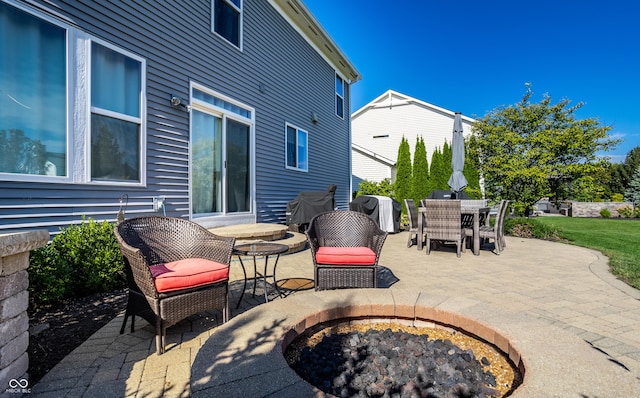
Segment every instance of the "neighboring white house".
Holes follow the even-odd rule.
[[[357,191],[360,181],[365,180],[379,182],[385,178],[395,179],[395,165],[397,158],[399,146],[403,136],[408,140],[411,150],[413,161],[413,153],[417,137],[422,136],[425,142],[427,153],[427,158],[429,162],[436,147],[442,148],[445,142],[451,142],[455,112],[431,104],[394,91],[389,90],[352,114],[352,190]],[[462,115],[464,136],[471,134],[471,126],[475,120]]]

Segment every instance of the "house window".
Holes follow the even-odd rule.
[[[66,55],[66,29],[36,18],[27,13],[0,2],[0,61],[0,124],[0,173],[8,173],[7,178],[14,179],[21,176],[67,176],[67,166],[68,149],[66,116],[67,112],[66,92],[67,86]]]
[[[336,74],[336,115],[342,118],[344,117],[344,80]]]
[[[140,142],[141,108],[140,104],[141,80],[141,63],[104,46],[92,42],[91,61],[91,179],[100,180],[140,181]]]
[[[139,185],[145,184],[144,155],[144,60],[100,41],[79,30],[27,9],[20,9],[0,1],[0,38],[13,38],[0,44],[0,59],[12,62],[0,62],[0,179],[6,180],[78,183],[133,183]]]
[[[242,27],[242,0],[213,0],[212,7],[212,30],[239,48],[241,47]]]
[[[308,171],[308,133],[288,124],[286,126],[286,167],[292,169],[304,171]]]

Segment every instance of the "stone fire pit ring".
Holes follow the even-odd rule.
[[[533,315],[502,310],[480,301],[462,297],[432,295],[422,291],[379,289],[351,289],[301,293],[257,307],[233,318],[227,323],[213,330],[195,356],[191,371],[191,392],[193,397],[227,396],[322,397],[324,393],[300,378],[288,365],[283,355],[285,347],[305,330],[315,325],[335,320],[370,318],[374,322],[414,322],[417,327],[431,322],[460,329],[492,344],[505,353],[523,374],[523,382],[510,397],[554,397],[585,396],[592,397],[637,396],[638,388],[631,374],[580,338]]]

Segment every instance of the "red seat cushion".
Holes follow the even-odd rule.
[[[351,265],[374,265],[376,260],[376,255],[373,250],[367,247],[320,247],[316,253],[316,259],[317,263],[322,264]]]
[[[158,264],[150,266],[149,268],[154,278],[155,287],[158,292],[166,292],[195,287],[222,281],[228,280],[229,274],[229,266],[224,264],[209,260],[200,258],[191,258],[163,264]]]

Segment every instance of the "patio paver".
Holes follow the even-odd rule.
[[[215,312],[192,317],[168,330],[166,354],[156,355],[152,327],[139,319],[134,333],[118,334],[123,315],[117,317],[67,357],[33,387],[31,396],[55,397],[66,396],[119,396],[136,397],[185,396],[224,396],[225,391],[246,396],[297,396],[313,393],[309,386],[291,374],[276,349],[283,327],[316,310],[350,303],[370,305],[374,308],[400,305],[406,309],[415,304],[444,309],[485,322],[507,333],[522,350],[525,363],[542,371],[531,373],[531,385],[526,383],[517,392],[518,396],[599,397],[640,396],[640,292],[615,279],[607,270],[606,258],[596,251],[558,243],[509,237],[505,251],[499,257],[484,249],[478,257],[468,251],[459,258],[449,249],[433,250],[429,256],[413,247],[406,249],[407,231],[387,237],[380,261],[399,280],[388,288],[294,293],[280,300],[271,291],[269,303],[265,305],[260,284],[253,299],[249,286],[239,309],[234,310],[241,286],[242,272],[237,264],[232,264],[231,303],[233,319],[219,328],[220,314]],[[306,251],[282,256],[278,265],[278,278],[314,278],[310,252]]]

